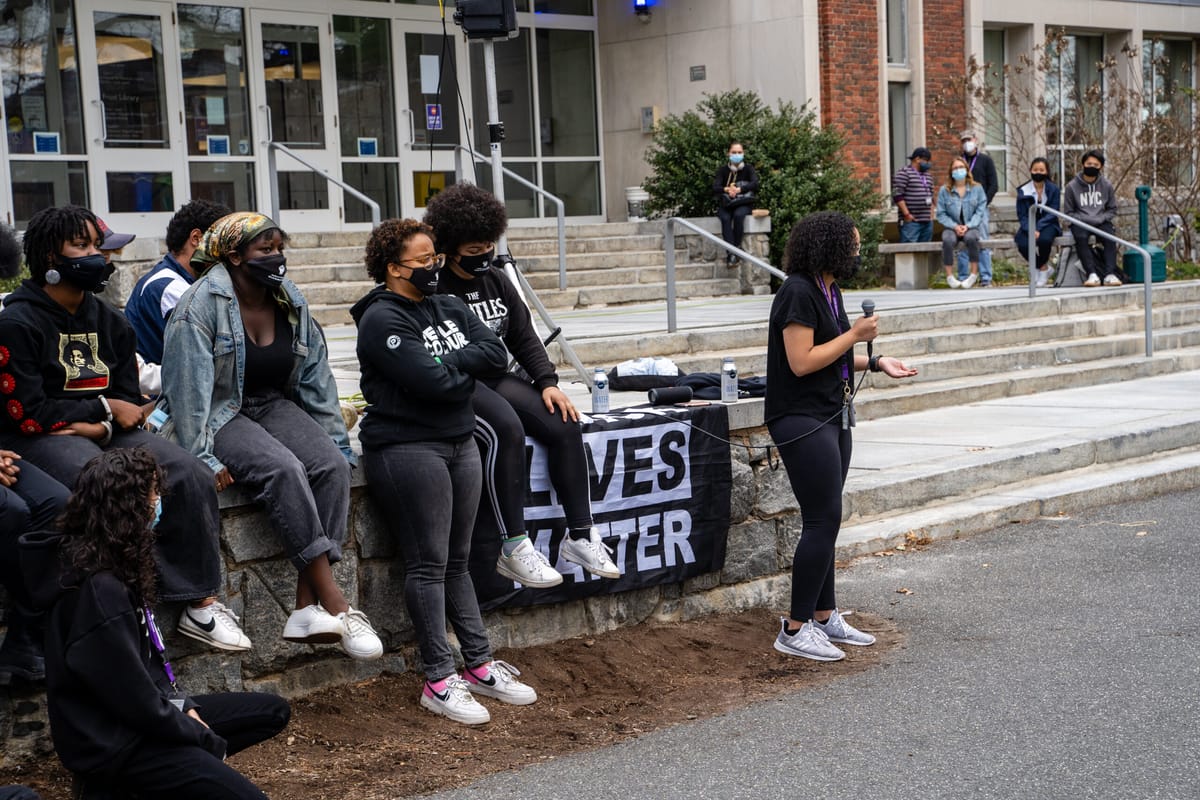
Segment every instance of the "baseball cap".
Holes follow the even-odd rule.
[[[118,250],[126,246],[137,237],[133,234],[119,233],[115,232],[101,219],[97,216],[96,220],[102,240],[99,249],[104,250]]]
[[[961,141],[968,139],[973,139],[977,138],[973,130],[968,129],[962,131],[959,137]]]

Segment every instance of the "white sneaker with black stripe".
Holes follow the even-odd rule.
[[[420,702],[422,707],[434,713],[463,724],[476,725],[488,723],[491,719],[488,710],[476,701],[469,690],[467,683],[456,673],[445,680],[445,687],[441,692],[435,691],[427,680],[423,686]]]
[[[219,649],[229,651],[246,651],[251,649],[251,641],[240,628],[237,616],[221,602],[213,601],[207,605],[199,607],[187,606],[181,614],[177,629],[181,634]]]
[[[502,660],[494,660],[476,669],[467,668],[464,672],[464,679],[468,689],[474,693],[493,698],[512,705],[528,705],[537,701],[537,693],[533,688],[517,680],[516,676],[520,675],[520,670]],[[486,666],[486,677],[480,678],[477,672]]]

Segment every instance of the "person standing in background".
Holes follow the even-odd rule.
[[[983,221],[979,229],[980,240],[985,239],[989,237],[990,207],[999,188],[998,177],[994,161],[990,156],[982,152],[974,132],[970,130],[964,130],[960,135],[962,152],[961,157],[966,164],[974,182],[983,188],[987,203]],[[992,255],[990,249],[981,249],[978,268],[981,287],[989,287],[992,283]],[[965,281],[969,274],[968,252],[963,251],[958,254],[956,264],[959,281]]]
[[[933,183],[927,174],[931,164],[932,153],[927,147],[916,147],[910,157],[909,163],[896,173],[892,182],[892,195],[898,210],[898,224],[901,243],[915,243],[932,241],[932,221],[934,192]]]

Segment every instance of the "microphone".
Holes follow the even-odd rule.
[[[864,318],[873,316],[875,308],[875,304],[873,300],[867,299],[862,301],[862,309]],[[867,341],[867,349],[868,361],[873,357],[873,341]]]

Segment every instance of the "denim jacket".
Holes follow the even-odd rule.
[[[987,210],[986,194],[980,185],[974,184],[969,188],[964,196],[960,197],[956,191],[941,187],[938,193],[936,208],[936,219],[946,228],[953,228],[959,224],[960,209],[964,223],[968,228],[977,229],[983,224]]]
[[[242,405],[245,368],[245,335],[239,307],[227,268],[218,263],[183,294],[167,323],[162,367],[163,397],[158,406],[170,415],[160,432],[206,462],[217,473],[225,467],[213,454],[215,434],[238,413]],[[294,364],[283,393],[321,425],[352,465],[356,463],[339,405],[336,384],[328,363],[326,342],[318,324],[311,317],[305,298],[293,282],[285,278],[275,298],[286,303],[294,336],[292,346]]]

